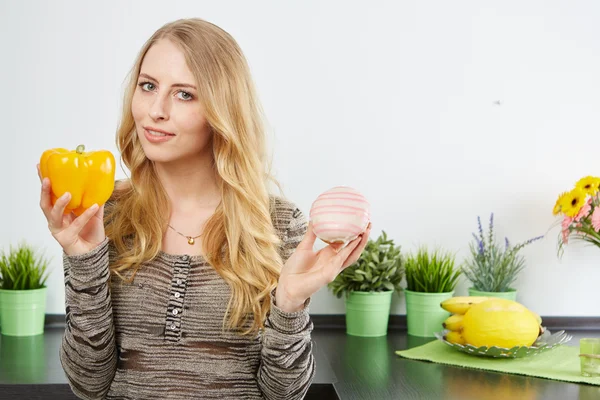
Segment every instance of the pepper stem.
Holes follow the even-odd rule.
[[[76,146],[76,152],[79,154],[83,154],[85,149],[85,146],[83,144]]]

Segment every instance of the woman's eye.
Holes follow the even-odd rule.
[[[193,97],[190,93],[182,91],[178,92],[178,95],[181,100],[183,100],[187,101],[192,99]]]
[[[143,82],[145,83],[140,83],[139,85],[143,90],[148,91],[152,91],[155,89],[155,85],[149,82]]]

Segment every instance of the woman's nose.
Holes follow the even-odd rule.
[[[156,95],[154,100],[150,108],[149,112],[149,116],[154,120],[164,120],[168,119],[168,105],[164,99],[160,95]]]

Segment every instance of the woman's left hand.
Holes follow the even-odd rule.
[[[302,309],[306,300],[324,286],[333,281],[340,272],[358,260],[368,241],[371,229],[370,223],[365,231],[343,248],[339,245],[329,245],[318,251],[312,250],[316,237],[310,222],[306,234],[284,266],[281,273],[276,291],[276,306],[286,312],[294,312]]]

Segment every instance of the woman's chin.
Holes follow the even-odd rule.
[[[186,164],[198,159],[198,154],[191,154],[187,152],[177,152],[170,150],[164,150],[150,149],[147,151],[145,151],[146,158],[156,164],[174,164],[182,162]]]
[[[203,157],[204,153],[201,149],[193,148],[189,146],[163,146],[161,145],[157,146],[151,143],[143,143],[142,147],[145,154],[146,158],[155,163],[166,164],[180,162],[193,162]]]
[[[177,160],[178,159],[177,155],[170,151],[161,150],[157,149],[146,149],[145,147],[144,151],[147,159],[155,163],[169,163]]]

